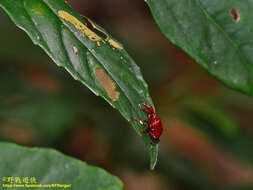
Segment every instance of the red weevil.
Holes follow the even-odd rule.
[[[145,128],[141,130],[141,133],[146,132],[148,132],[151,138],[152,142],[153,143],[155,144],[159,142],[160,141],[159,139],[161,135],[163,130],[161,121],[160,119],[154,111],[153,107],[147,104],[143,103],[141,104],[139,104],[140,109],[146,112],[147,114],[148,120],[142,120],[138,118],[131,118],[134,120],[139,121],[142,125],[145,124],[146,126]]]

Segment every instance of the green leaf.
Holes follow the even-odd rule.
[[[3,184],[11,184],[7,182],[2,180],[3,178],[14,177],[12,178],[18,177],[22,179],[22,177],[32,177],[36,179],[37,185],[42,184],[69,184],[72,186],[68,189],[78,190],[80,189],[91,190],[99,189],[108,190],[116,190],[123,189],[122,182],[117,178],[111,175],[105,171],[101,169],[87,164],[78,160],[71,158],[60,153],[52,149],[38,148],[26,148],[15,144],[7,143],[0,143],[0,149],[1,155],[0,160],[0,164],[1,188]],[[36,189],[34,188],[26,188],[29,189]],[[52,189],[58,189],[57,187]]]
[[[253,95],[253,77],[252,73],[253,69],[253,58],[252,54],[253,44],[252,37],[253,39],[253,27],[252,23],[253,15],[252,11],[253,5],[252,1],[246,1],[228,0],[224,1],[214,0],[209,1],[203,0],[146,0],[156,21],[162,32],[170,41],[181,48],[193,58],[199,64],[212,75],[221,81],[230,88],[238,90],[249,95]]]
[[[144,102],[154,106],[148,92],[148,88],[141,74],[139,67],[135,64],[133,60],[124,49],[122,45],[114,39],[103,29],[87,18],[84,19],[62,0],[1,0],[0,5],[8,14],[14,23],[26,32],[35,44],[39,45],[52,59],[57,65],[65,68],[75,79],[80,81],[88,87],[93,92],[97,95],[101,96],[122,114],[131,124],[138,134],[142,127],[138,122],[130,120],[132,117],[145,118],[145,114],[139,109],[138,104]],[[151,159],[151,168],[155,167],[158,151],[158,145],[151,146],[151,141],[148,134],[144,134],[142,137],[149,151]]]

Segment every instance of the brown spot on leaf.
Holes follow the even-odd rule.
[[[73,51],[77,56],[78,54],[78,50],[74,45],[73,47]]]
[[[232,17],[234,22],[239,22],[240,18],[240,15],[237,9],[235,8],[231,8],[229,12]]]
[[[105,69],[100,68],[96,68],[95,70],[95,74],[98,80],[100,85],[104,88],[107,93],[108,97],[114,101],[118,100],[119,96],[120,93],[116,91],[116,86],[114,82],[112,80],[106,73],[104,70]]]

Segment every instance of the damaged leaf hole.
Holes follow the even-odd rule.
[[[90,19],[85,16],[82,15],[82,16],[86,22],[87,27],[93,30],[94,34],[95,33],[103,39],[102,41],[105,43],[105,41],[108,41],[110,45],[111,45],[115,48],[112,49],[118,48],[116,49],[123,49],[117,42],[110,38],[108,34],[107,34],[102,30],[97,27]],[[100,46],[100,44],[98,41],[97,45]]]
[[[84,20],[85,20],[86,24],[86,25],[89,29],[93,29],[94,34],[95,33],[102,38],[105,39],[107,38],[107,35],[101,30],[94,25],[91,20],[86,17],[87,16],[81,15]]]
[[[237,9],[235,8],[231,8],[229,12],[232,17],[233,21],[235,22],[239,22],[240,18],[240,15]]]

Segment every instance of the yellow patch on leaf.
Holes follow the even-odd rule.
[[[85,35],[91,40],[94,41],[98,41],[102,40],[102,38],[92,31],[85,25],[76,18],[67,12],[62,10],[58,11],[59,18],[60,17],[65,20],[69,22],[74,25],[76,29],[80,31]]]
[[[116,48],[121,50],[122,49],[123,49],[121,45],[118,45],[120,44],[115,41],[111,39],[108,40],[108,41],[110,44],[111,45]]]

